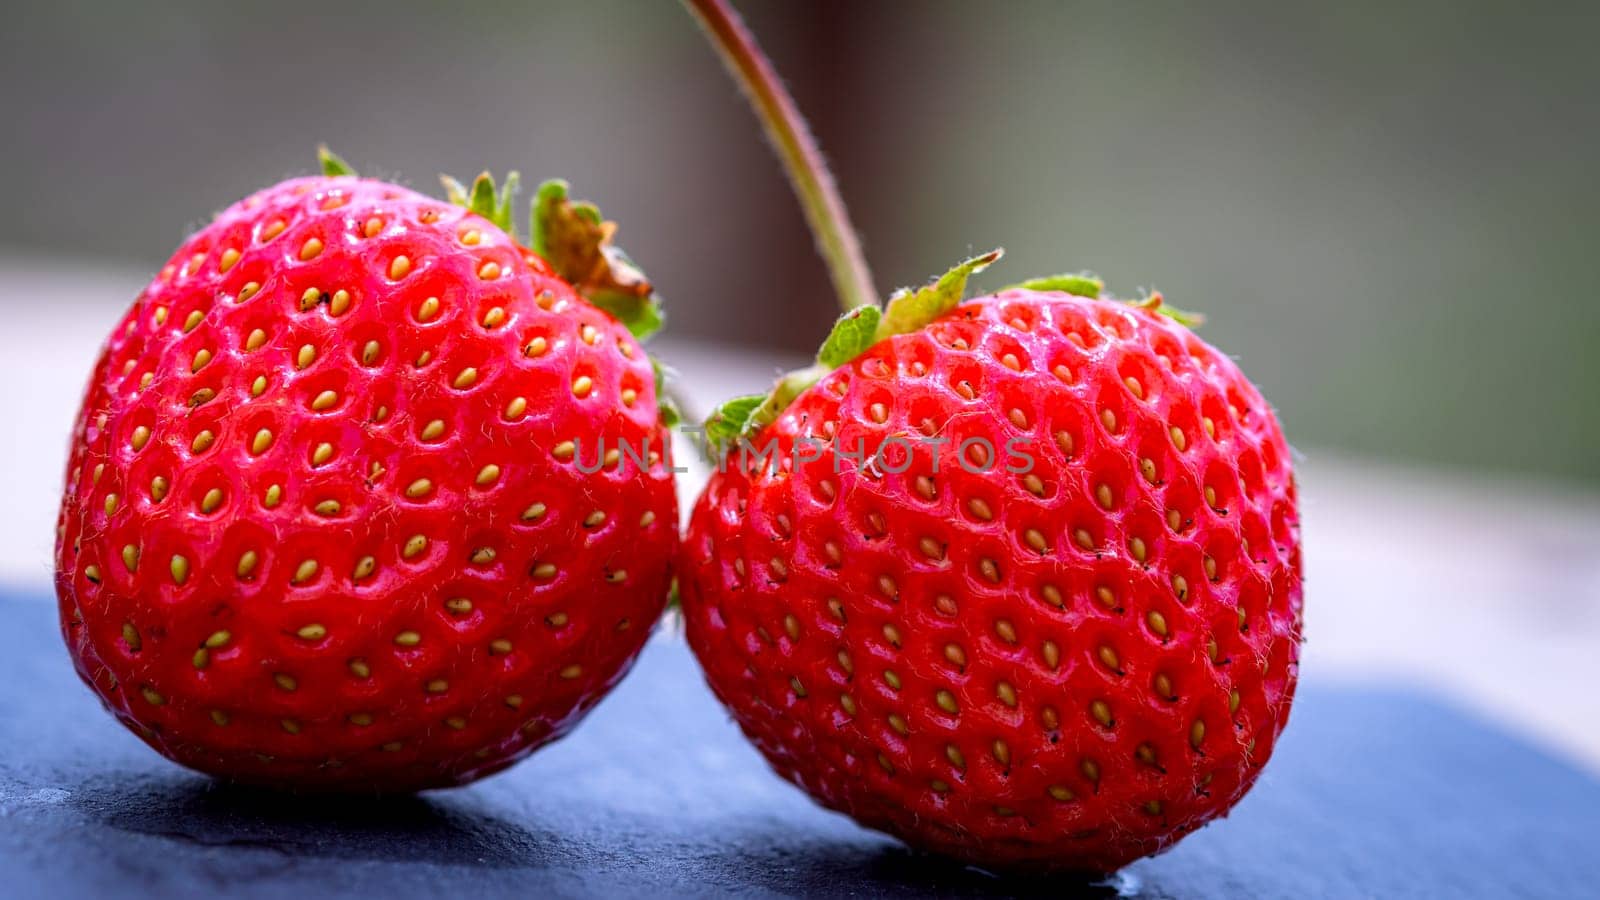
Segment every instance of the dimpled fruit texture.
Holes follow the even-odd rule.
[[[735,454],[701,497],[686,535],[683,596],[688,636],[714,691],[775,768],[824,804],[921,847],[997,868],[1109,871],[1160,849],[1232,807],[1256,778],[1287,718],[1296,678],[1302,595],[1296,493],[1285,443],[1271,410],[1231,362],[1181,326],[1139,308],[1062,294],[1013,291],[969,302],[920,331],[884,340],[801,395],[752,445],[775,440],[779,467]],[[866,451],[867,464],[826,450]]]
[[[645,471],[627,461],[594,473],[598,443],[663,452],[650,362],[625,328],[581,299],[538,258],[480,216],[386,183],[343,177],[292,179],[231,206],[180,248],[114,330],[91,377],[75,433],[57,536],[56,577],[63,632],[80,673],[117,717],[167,757],[218,776],[285,787],[408,790],[462,783],[499,769],[567,731],[624,673],[665,604],[676,541],[673,479],[659,459]]]

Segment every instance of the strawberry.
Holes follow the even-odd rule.
[[[179,248],[112,332],[90,379],[73,441],[58,529],[56,579],[64,636],[81,676],[120,720],[171,760],[225,778],[280,787],[402,791],[461,784],[503,768],[567,731],[622,677],[666,603],[677,536],[674,490],[652,363],[638,344],[661,320],[650,288],[609,243],[612,227],[590,206],[568,202],[560,182],[540,189],[532,252],[519,244],[509,222],[514,180],[500,190],[484,175],[468,190],[448,181],[454,204],[358,176],[326,152],[323,176],[290,179],[230,206]],[[619,447],[648,457],[644,465],[611,457]]]
[[[696,502],[682,548],[680,587],[686,633],[713,691],[776,770],[825,805],[913,844],[990,868],[1106,872],[1163,848],[1234,806],[1258,776],[1287,718],[1296,680],[1302,595],[1297,496],[1286,445],[1272,411],[1232,362],[1184,327],[1194,320],[1152,296],[1128,305],[1111,300],[1093,276],[1053,276],[962,304],[967,278],[999,258],[999,251],[969,260],[922,290],[897,292],[881,309],[857,237],[813,137],[753,36],[725,0],[685,0],[756,111],[795,189],[845,310],[811,367],[785,375],[768,395],[732,399],[707,420],[706,433],[720,466]]]
[[[1273,412],[1233,362],[1167,315],[1158,295],[1132,305],[1107,299],[1092,276],[1060,276],[959,304],[964,282],[999,254],[968,261],[932,286],[845,315],[812,368],[785,377],[771,395],[732,400],[706,425],[724,460],[694,507],[679,568],[687,636],[713,691],[776,770],[823,804],[918,846],[991,867],[1105,872],[1162,849],[1232,807],[1255,781],[1286,721],[1296,681],[1302,595],[1299,527],[1289,453]]]

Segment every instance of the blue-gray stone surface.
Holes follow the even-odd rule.
[[[819,808],[769,771],[711,698],[681,640],[654,640],[629,678],[569,737],[502,775],[465,789],[400,799],[277,796],[222,785],[163,761],[105,714],[74,675],[45,598],[0,595],[0,878],[0,897],[360,897],[376,900],[422,897],[836,896],[1439,897],[1586,897],[1600,890],[1600,782],[1427,697],[1378,688],[1304,684],[1285,738],[1260,783],[1228,819],[1210,825],[1165,855],[1140,862],[1107,883],[1007,880],[923,856]]]

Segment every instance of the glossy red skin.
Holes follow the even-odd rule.
[[[1253,783],[1287,719],[1296,680],[1302,599],[1299,529],[1289,454],[1272,411],[1229,359],[1177,324],[1140,308],[1061,294],[1014,291],[970,301],[923,330],[881,342],[804,393],[754,444],[776,439],[785,467],[739,466],[736,453],[698,499],[684,543],[681,585],[688,637],[713,690],[776,770],[824,804],[915,845],[987,867],[1106,872],[1162,849],[1232,807]],[[894,449],[876,472],[847,458],[792,465],[794,443],[805,434],[872,451],[891,435],[915,437],[928,432],[951,438],[936,476],[927,449],[908,460]],[[988,439],[1000,457],[985,475],[959,465],[956,443],[973,436]],[[1005,442],[1024,436],[1040,482],[1031,484]],[[931,501],[916,487],[918,475],[935,478]],[[1110,510],[1096,498],[1101,483],[1112,489]],[[1073,437],[1069,454],[1053,438],[1063,429]],[[1048,542],[1042,553],[1027,540],[1031,528]],[[1156,465],[1154,484],[1141,474],[1144,457]],[[1202,500],[1208,483],[1217,490],[1217,510]],[[1134,537],[1146,541],[1144,562],[1134,557]],[[1184,434],[1181,452],[1168,431],[1175,424]],[[1078,528],[1088,532],[1090,550],[1073,540]],[[1207,554],[1216,560],[1216,580],[1206,576]],[[1166,638],[1148,617],[1163,615]],[[1174,574],[1188,579],[1179,599]]]
[[[624,674],[665,605],[677,535],[673,479],[664,461],[642,470],[628,461],[593,475],[596,438],[663,449],[650,362],[623,325],[580,299],[544,262],[480,216],[393,185],[348,177],[289,180],[233,205],[183,245],[135,302],[109,340],[90,380],[73,442],[58,530],[56,580],[64,636],[81,675],[116,716],[157,750],[180,763],[225,778],[289,788],[402,791],[461,784],[502,768],[569,730]],[[552,448],[574,438],[583,443],[573,459],[555,459]],[[441,300],[438,316],[423,324],[418,311],[429,296]],[[571,385],[579,374],[592,378],[592,391],[580,399]],[[330,389],[338,395],[332,408],[313,410],[314,398]],[[181,585],[171,567],[174,554],[190,563]],[[403,253],[411,270],[392,280],[392,261]],[[415,534],[427,544],[410,559],[402,549]],[[254,453],[254,435],[271,429],[271,446]],[[215,443],[196,452],[193,438],[209,428]],[[207,514],[203,497],[216,487],[222,504]],[[313,236],[325,245],[313,259],[300,259]],[[293,583],[305,560],[317,562],[315,575]],[[335,455],[319,466],[313,454],[324,441]],[[535,336],[547,342],[542,356],[523,352]],[[253,571],[238,574],[246,551],[258,555]],[[425,477],[433,487],[413,498],[406,490]],[[313,510],[326,499],[342,505],[332,516]],[[532,574],[543,561],[559,567],[552,578]],[[443,434],[422,438],[434,418],[445,422]],[[547,511],[531,522],[522,514],[538,501]],[[171,483],[163,499],[153,497],[157,476]],[[246,344],[257,327],[267,339],[253,351]],[[503,323],[484,324],[493,307],[506,311]],[[479,372],[475,382],[456,387],[468,366]],[[282,485],[279,503],[267,508],[271,484]],[[129,545],[138,551],[133,571],[122,558]],[[507,412],[517,396],[527,397],[525,412]],[[368,555],[376,568],[363,577],[357,564]],[[222,272],[228,247],[242,254]],[[221,630],[228,639],[199,652]],[[239,303],[250,281],[261,289]],[[141,425],[151,436],[136,450]]]

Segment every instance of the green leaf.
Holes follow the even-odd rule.
[[[321,169],[324,175],[329,177],[344,176],[357,176],[356,171],[343,159],[331,151],[326,144],[318,145],[317,153]]]
[[[876,341],[876,333],[882,314],[878,307],[871,305],[862,305],[844,314],[836,323],[817,356],[817,362],[831,370],[845,364],[870,348]]]
[[[531,246],[589,302],[613,315],[642,341],[661,329],[665,319],[661,303],[648,279],[622,250],[612,244],[617,224],[604,220],[594,203],[570,201],[565,181],[551,180],[540,185],[532,208]]]
[[[876,332],[876,339],[881,339],[918,330],[958,305],[963,298],[967,280],[970,276],[982,271],[1003,255],[1003,250],[997,249],[985,254],[965,260],[932,283],[916,290],[901,289],[890,298]]]
[[[1083,297],[1099,298],[1104,288],[1104,282],[1097,276],[1088,272],[1062,274],[1033,278],[1007,287],[1006,290],[1019,289],[1038,291],[1059,291]]]

